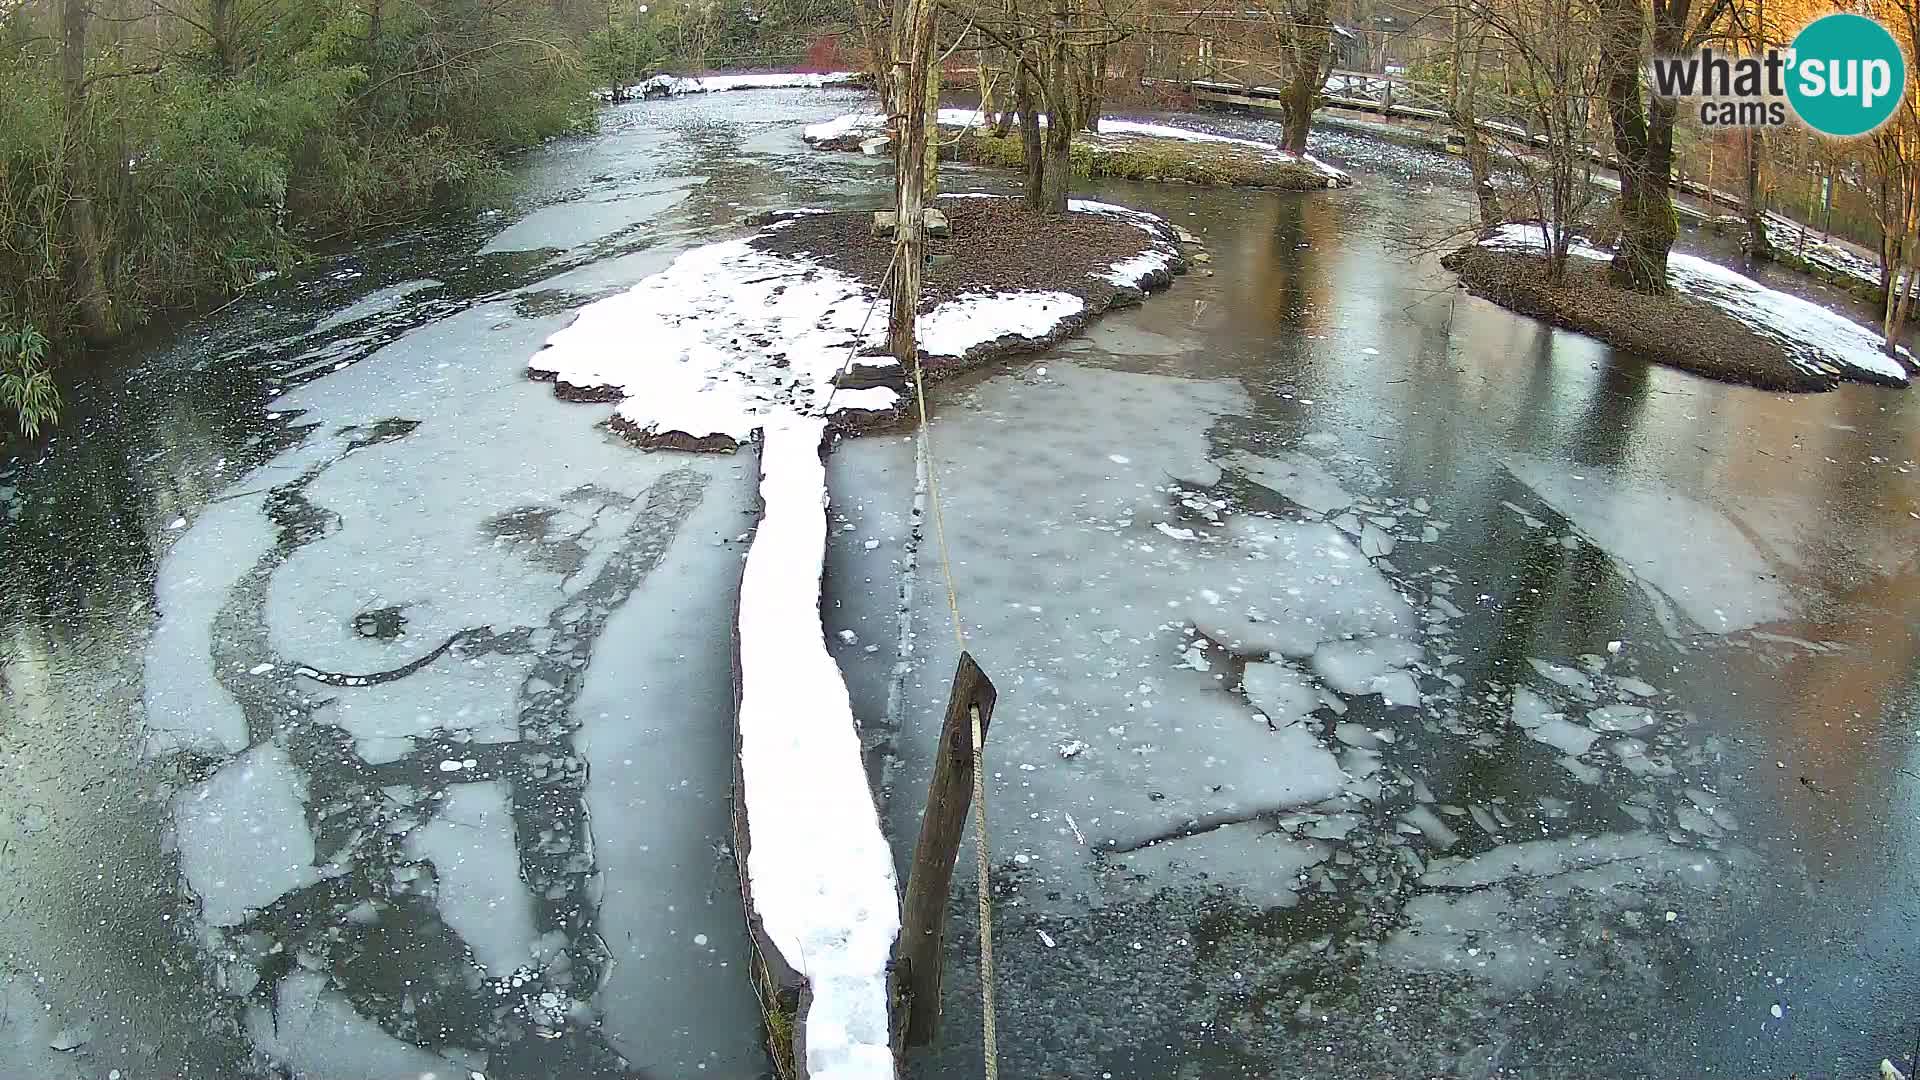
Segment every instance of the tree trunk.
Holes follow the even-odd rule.
[[[233,18],[234,0],[209,0],[207,13],[210,47],[217,74],[223,78],[230,78],[238,68],[236,44],[233,39]]]
[[[118,331],[105,278],[105,251],[94,214],[93,189],[94,173],[90,137],[87,131],[86,38],[89,12],[86,0],[61,0],[61,78],[64,95],[67,193],[66,212],[70,251],[69,270],[86,337],[96,343],[110,340]]]
[[[938,115],[943,73],[937,58],[930,58],[925,78],[925,90],[922,98],[926,136],[923,158],[922,190],[924,200],[930,204],[938,192],[938,162],[939,140]],[[937,8],[928,32],[934,34],[938,21]]]
[[[1677,232],[1670,192],[1674,99],[1654,99],[1651,115],[1641,96],[1641,67],[1645,53],[1646,29],[1640,0],[1603,0],[1603,28],[1599,59],[1620,169],[1621,191],[1618,204],[1620,235],[1611,265],[1614,283],[1633,291],[1662,296],[1667,290],[1667,257]]]
[[[1034,79],[1027,56],[1022,55],[1019,59],[1016,81],[1016,106],[1020,122],[1025,173],[1023,194],[1026,205],[1033,211],[1045,210],[1045,186],[1046,164],[1037,97],[1033,88]]]
[[[1326,77],[1327,62],[1331,55],[1331,25],[1329,0],[1304,0],[1297,9],[1290,33],[1292,49],[1291,65],[1284,103],[1284,150],[1297,155],[1305,154],[1314,109]]]
[[[1749,128],[1746,133],[1745,192],[1745,207],[1748,229],[1747,251],[1756,258],[1773,259],[1773,250],[1766,226],[1761,194],[1761,162],[1764,151],[1764,137],[1761,129]]]
[[[931,130],[925,105],[934,68],[933,41],[938,11],[934,0],[904,0],[896,9],[896,24],[894,68],[899,75],[897,100],[902,103],[895,145],[896,201],[894,276],[889,318],[889,350],[906,368],[917,362],[916,322],[924,249],[925,165],[937,132]]]
[[[1917,250],[1920,251],[1920,192],[1914,191],[1914,180],[1909,169],[1903,183],[1908,195],[1902,202],[1905,213],[1905,230],[1900,246],[1900,255],[1889,285],[1892,314],[1887,327],[1884,346],[1888,355],[1897,356],[1910,308],[1912,293],[1912,279]]]
[[[1502,223],[1502,217],[1497,190],[1493,182],[1490,155],[1477,119],[1476,92],[1484,55],[1484,37],[1476,34],[1471,72],[1464,75],[1458,69],[1463,60],[1464,43],[1460,35],[1460,15],[1455,11],[1455,61],[1454,86],[1450,103],[1454,113],[1454,123],[1462,133],[1481,226],[1489,230]]]

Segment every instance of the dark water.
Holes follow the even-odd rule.
[[[1452,291],[1420,238],[1452,220],[1464,178],[1455,163],[1341,136],[1315,151],[1353,169],[1354,188],[1305,196],[1121,186],[1099,196],[1156,210],[1201,235],[1212,262],[1053,355],[940,389],[935,456],[942,468],[973,646],[1001,682],[995,730],[1002,1065],[1021,1076],[1861,1075],[1914,1037],[1917,409],[1909,393],[1849,386],[1831,395],[1775,396],[1652,369]],[[580,304],[628,286],[751,212],[788,205],[864,205],[882,188],[881,165],[805,151],[798,123],[858,107],[843,93],[744,93],[610,110],[603,134],[529,155],[523,208],[423,227],[276,282],[96,377],[37,460],[0,472],[0,1075],[268,1076],[270,1059],[306,1076],[762,1076],[756,1017],[743,972],[739,902],[726,846],[732,717],[728,613],[752,506],[750,460],[635,453],[599,428],[606,408],[560,403],[523,377],[525,360]],[[1254,807],[1246,822],[1286,833],[1284,857],[1215,838],[1216,872],[1195,880],[1177,854],[1186,806],[1211,799],[1209,771],[1262,751],[1237,730],[1215,752],[1133,684],[1211,719],[1245,664],[1207,652],[1210,671],[1176,670],[1190,637],[1178,628],[1196,594],[1230,609],[1278,577],[1221,549],[1191,553],[1153,526],[1256,527],[1301,517],[1239,455],[1314,459],[1399,545],[1370,571],[1415,601],[1421,650],[1418,710],[1356,698],[1312,722],[1345,771],[1340,793],[1308,821],[1282,802]],[[916,651],[894,687],[914,453],[895,436],[845,444],[834,457],[842,538],[829,568],[828,625],[881,645],[843,661],[906,846],[930,717],[953,660],[937,572],[924,545],[914,572]],[[1634,684],[1660,719],[1645,731],[1606,734],[1573,761],[1511,724],[1515,687],[1571,713],[1625,703]],[[945,1042],[927,1075],[978,1072],[970,894],[958,898]],[[1057,775],[1062,731],[1130,745],[1143,784]],[[1175,863],[1088,849],[1073,834],[1145,820]],[[1431,868],[1459,855],[1482,870],[1519,851],[1487,884],[1450,884]],[[1393,730],[1393,742],[1342,744],[1333,724]],[[1406,824],[1426,806],[1454,844]]]

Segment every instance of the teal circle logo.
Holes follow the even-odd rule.
[[[1808,126],[1820,133],[1839,138],[1868,134],[1886,121],[1898,106],[1906,90],[1906,62],[1900,46],[1891,33],[1877,21],[1860,15],[1839,12],[1816,19],[1801,30],[1792,43],[1786,92],[1793,109]]]

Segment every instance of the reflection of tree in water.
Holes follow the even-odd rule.
[[[269,493],[265,507],[278,532],[276,543],[233,589],[215,620],[213,665],[218,678],[244,709],[250,743],[275,742],[285,747],[309,790],[308,821],[318,853],[344,871],[286,895],[226,935],[236,959],[226,982],[249,1000],[271,1008],[279,981],[297,967],[328,971],[354,1006],[400,1040],[430,1048],[451,1045],[491,1053],[490,1076],[634,1076],[634,1071],[581,1018],[610,958],[594,929],[593,852],[585,805],[586,765],[574,752],[572,707],[604,624],[665,554],[681,522],[702,497],[705,482],[685,468],[662,476],[637,499],[589,487],[563,496],[601,510],[645,503],[593,578],[563,597],[542,627],[470,628],[455,634],[427,656],[531,655],[533,661],[516,697],[520,741],[478,746],[448,731],[416,740],[412,754],[378,765],[361,760],[349,733],[328,721],[326,687],[371,685],[410,673],[420,661],[389,672],[326,674],[275,654],[264,608],[271,577],[295,552],[341,528],[341,518],[305,497],[309,484],[356,449],[404,438],[413,426],[401,423],[348,432],[340,451]],[[502,781],[509,787],[521,879],[533,898],[538,965],[490,977],[439,913],[433,867],[407,854],[406,838],[434,817],[439,797],[455,784]],[[440,767],[448,759],[473,763],[451,776]]]
[[[1505,716],[1514,687],[1527,685],[1533,676],[1530,656],[1561,663],[1574,653],[1597,652],[1620,635],[1634,594],[1603,550],[1574,536],[1563,520],[1557,527],[1535,529],[1504,505],[1533,502],[1532,492],[1503,469],[1489,475],[1478,507],[1456,515],[1456,541],[1464,541],[1469,564],[1511,571],[1505,578],[1485,581],[1486,617],[1469,622],[1466,632],[1476,639],[1455,641],[1450,647],[1471,659],[1460,673],[1469,692],[1495,691],[1492,703],[1478,706],[1486,722]],[[1619,824],[1617,806],[1595,802],[1597,791],[1579,783],[1549,759],[1557,756],[1505,724],[1485,724],[1502,732],[1503,745],[1495,753],[1455,748],[1433,758],[1434,764],[1450,766],[1451,775],[1435,776],[1435,790],[1450,791],[1454,801],[1487,799],[1516,792],[1549,793],[1599,815],[1585,825]],[[1583,466],[1599,468],[1618,464],[1632,442],[1649,398],[1648,369],[1636,360],[1603,363],[1599,382],[1577,427],[1565,440],[1571,457]],[[1550,407],[1561,371],[1553,362],[1554,335],[1542,333],[1529,378],[1516,441],[1535,446],[1549,439],[1541,429],[1551,424]],[[1544,507],[1538,514],[1550,522],[1559,517]]]

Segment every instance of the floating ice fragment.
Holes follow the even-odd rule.
[[[271,663],[262,663],[255,666],[249,670],[249,675],[258,676],[266,674],[274,670],[275,665]]]
[[[1036,930],[1038,936],[1045,947],[1051,949],[1056,947],[1056,943],[1054,939],[1043,930]]]
[[[1130,458],[1119,454],[1111,454],[1107,456],[1112,463],[1124,465],[1130,463]]]
[[[858,645],[858,637],[854,630],[848,629],[844,629],[838,632],[839,638],[848,645]]]
[[[1194,540],[1197,536],[1191,529],[1175,527],[1163,522],[1158,522],[1153,526],[1156,530],[1173,539],[1180,540]]]
[[[1770,1011],[1771,1015],[1776,1019],[1782,1019],[1784,1014],[1782,1006],[1776,1003],[1771,1006]]]
[[[438,767],[440,771],[450,773],[460,771],[462,767],[462,763],[457,760],[444,760],[440,762]]]
[[[881,543],[876,539],[870,539],[864,542],[863,546],[865,550],[870,551],[876,550]]]
[[[693,943],[697,946],[706,946],[709,940],[707,935],[703,933],[698,933],[693,936]]]
[[[184,517],[177,518],[167,526],[169,531],[183,529],[188,523]]]
[[[1089,744],[1079,739],[1074,739],[1060,745],[1057,749],[1060,757],[1064,759],[1070,759],[1089,749]]]

